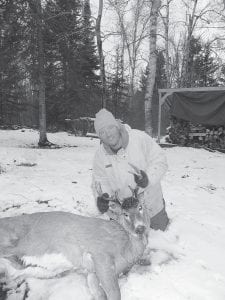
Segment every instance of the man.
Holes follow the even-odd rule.
[[[160,181],[167,170],[167,162],[164,152],[156,142],[148,135],[143,131],[132,129],[128,126],[124,125],[117,121],[111,113],[105,109],[101,109],[96,115],[94,124],[97,135],[100,139],[101,143],[95,154],[93,165],[93,181],[92,185],[97,202],[97,207],[101,213],[106,213],[109,207],[108,202],[108,197],[116,194],[120,200],[131,196],[131,189],[137,187],[144,191],[144,198],[146,207],[149,212],[149,216],[151,220],[151,228],[158,230],[165,230],[169,220],[165,208],[165,202],[163,198]],[[98,187],[101,186],[102,195],[98,195]]]

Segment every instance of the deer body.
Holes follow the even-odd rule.
[[[1,263],[7,265],[6,261],[14,257],[21,259],[32,257],[38,258],[44,255],[57,254],[62,254],[71,265],[74,270],[81,270],[88,274],[87,280],[90,289],[96,300],[106,299],[111,300],[121,300],[118,282],[118,276],[132,267],[143,254],[147,241],[145,232],[140,233],[136,233],[134,228],[127,227],[123,213],[120,217],[121,224],[115,221],[109,221],[101,219],[82,216],[65,212],[41,212],[36,213],[0,219],[0,274],[1,272]],[[14,278],[30,276],[31,264],[28,268],[22,269],[16,268],[13,274]],[[135,227],[135,225],[132,220],[132,226]],[[142,226],[148,226],[144,222]],[[10,269],[12,267],[9,260]]]

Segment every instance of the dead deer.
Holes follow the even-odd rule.
[[[87,273],[87,282],[91,293],[96,300],[120,300],[121,296],[118,281],[119,275],[128,271],[142,256],[147,244],[147,238],[149,225],[148,216],[143,206],[136,197],[133,196],[128,199],[125,199],[121,205],[119,201],[110,201],[109,209],[118,215],[118,221],[109,220],[105,220],[98,218],[81,216],[72,213],[56,211],[52,212],[42,212],[11,217],[4,218],[0,219],[0,272],[5,273],[8,281],[15,282],[30,277],[38,277],[43,276],[43,271],[46,271],[46,277],[56,276],[49,270],[45,270],[46,266],[39,265],[40,258],[47,255],[60,255],[64,257],[69,267],[74,271],[81,271]],[[32,266],[32,258],[37,260]]]

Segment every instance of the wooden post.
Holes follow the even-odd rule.
[[[160,90],[159,92],[159,101],[158,116],[158,137],[157,141],[159,145],[160,144],[160,140],[161,126],[161,102],[162,94]]]
[[[159,96],[159,102],[158,119],[158,135],[157,142],[160,143],[161,127],[161,113],[162,105],[165,101],[166,98],[173,93],[172,90],[173,89],[160,89],[158,90]],[[163,95],[162,97],[162,93],[166,93]]]

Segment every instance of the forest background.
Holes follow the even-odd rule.
[[[184,87],[223,86],[225,81],[225,59],[224,55],[225,27],[225,1],[173,0],[91,0],[50,0],[0,0],[0,126],[16,124],[40,129],[40,141],[47,141],[46,130],[65,130],[66,120],[87,116],[92,118],[101,107],[105,107],[114,113],[116,117],[136,128],[145,130],[153,136],[157,133],[158,103],[158,88]],[[168,123],[169,116],[164,111],[163,124],[164,131]]]

